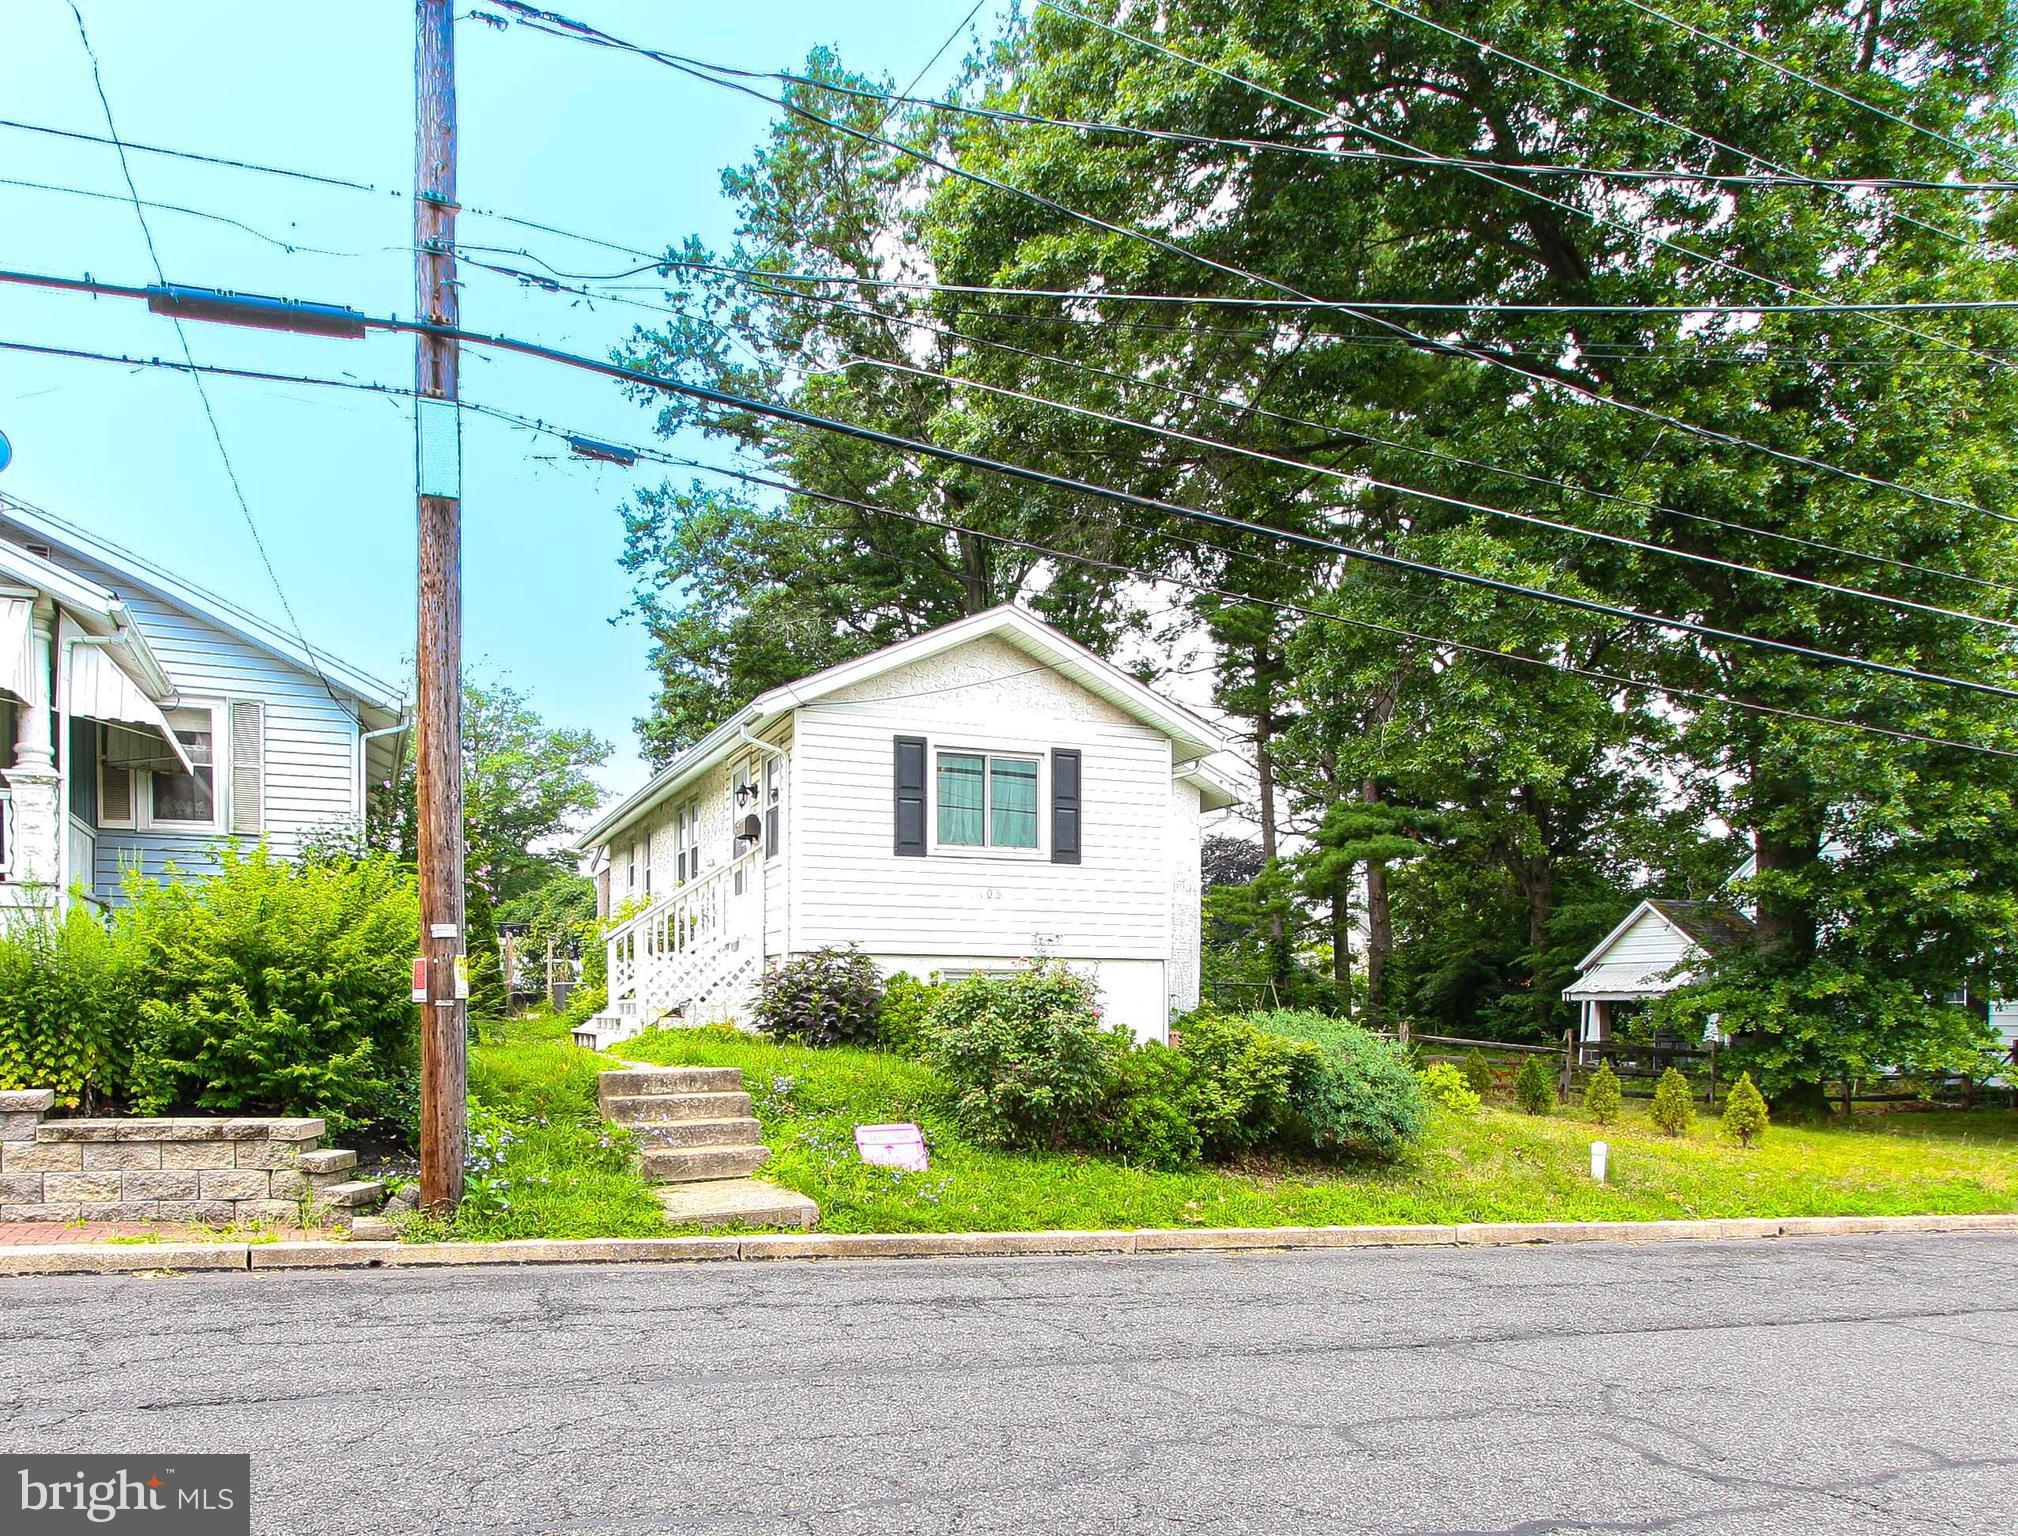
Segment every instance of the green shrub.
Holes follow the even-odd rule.
[[[467,1004],[467,1016],[473,1037],[481,1020],[501,1020],[509,1010],[495,910],[487,890],[473,880],[466,886],[464,922],[466,961],[470,993]]]
[[[1766,1131],[1769,1121],[1767,1105],[1749,1073],[1745,1072],[1727,1097],[1722,1117],[1722,1127],[1725,1134],[1738,1141],[1739,1145],[1747,1148]]]
[[[1481,1096],[1475,1091],[1459,1066],[1449,1062],[1434,1062],[1417,1073],[1425,1096],[1432,1102],[1449,1111],[1460,1114],[1476,1114],[1482,1106]]]
[[[0,928],[0,1089],[53,1088],[59,1104],[70,1108],[126,1096],[130,1074],[133,1025],[140,993],[137,955],[124,933],[110,931],[80,902],[61,920],[42,913],[20,912]]]
[[[1557,1092],[1556,1077],[1545,1057],[1533,1053],[1524,1056],[1515,1078],[1514,1091],[1516,1101],[1528,1114],[1545,1115],[1555,1106]]]
[[[1482,1103],[1490,1099],[1496,1088],[1496,1079],[1491,1065],[1483,1051],[1476,1047],[1467,1052],[1463,1060],[1462,1069],[1467,1082]]]
[[[1154,1043],[1120,1054],[1109,1102],[1093,1139],[1097,1147],[1129,1164],[1172,1173],[1197,1165],[1203,1153],[1202,1133],[1187,1108],[1193,1097],[1196,1068],[1193,1062],[1178,1052]]]
[[[925,1054],[925,1021],[932,1008],[948,989],[936,974],[930,981],[922,981],[900,970],[886,981],[876,1032],[876,1044],[881,1048],[908,1058],[917,1058]]]
[[[885,995],[873,961],[852,944],[845,949],[827,947],[790,959],[764,976],[753,1012],[757,1029],[775,1040],[796,1042],[815,1047],[873,1044]]]
[[[1317,1047],[1313,1052],[1299,1053],[1291,1095],[1291,1134],[1322,1153],[1387,1161],[1397,1158],[1425,1129],[1426,1109],[1421,1089],[1403,1051],[1346,1020],[1296,1010],[1274,1010],[1248,1016],[1262,1030]]]
[[[1658,1079],[1652,1103],[1651,1116],[1655,1124],[1670,1136],[1686,1135],[1694,1119],[1693,1096],[1687,1080],[1679,1070],[1670,1065]]]
[[[145,995],[139,1006],[132,1079],[134,1104],[148,1113],[172,1108],[322,1116],[339,1132],[361,1124],[401,1119],[402,1083],[412,1074],[416,1042],[408,969],[419,925],[414,881],[385,856],[337,856],[290,862],[273,856],[264,844],[247,853],[225,844],[216,875],[160,882],[133,876],[119,921],[135,948]]]
[[[926,1026],[929,1056],[954,1087],[956,1114],[976,1140],[1009,1147],[1062,1147],[1087,1136],[1112,1096],[1123,1058],[1134,1047],[1127,1031],[1101,1025],[1091,982],[1058,964],[1046,964],[1005,977],[975,975],[953,985],[931,1009]]]
[[[1598,1125],[1610,1125],[1618,1118],[1622,1104],[1622,1093],[1620,1083],[1609,1061],[1602,1061],[1597,1071],[1591,1075],[1584,1090],[1583,1102],[1586,1111]]]
[[[1240,1017],[1199,1010],[1188,1017],[1179,1033],[1179,1053],[1192,1069],[1184,1086],[1183,1108],[1199,1132],[1205,1156],[1218,1158],[1246,1151],[1278,1135],[1290,1116],[1292,1088],[1298,1079],[1303,1058],[1318,1049],[1263,1031]]]

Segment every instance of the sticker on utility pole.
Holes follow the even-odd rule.
[[[454,957],[454,997],[459,1000],[467,1000],[470,996],[470,975],[467,955],[459,954]]]
[[[428,960],[424,957],[418,957],[412,960],[411,983],[411,1000],[415,1003],[424,1003],[428,1001]]]

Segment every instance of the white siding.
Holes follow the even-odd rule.
[[[1043,953],[1074,961],[1155,961],[1154,993],[1130,979],[1127,1023],[1161,1034],[1167,1007],[1161,971],[1171,952],[1173,850],[1172,760],[1168,739],[998,639],[984,639],[879,676],[797,712],[794,753],[791,908],[791,949],[855,942],[874,955],[947,965],[1009,963]],[[931,753],[942,747],[1040,753],[1040,856],[935,851],[921,858],[893,854],[893,738],[924,735]],[[1059,747],[1080,749],[1082,757],[1082,863],[1049,862],[1049,751]]]
[[[1201,986],[1201,849],[1200,794],[1196,786],[1176,781],[1172,786],[1167,866],[1169,884],[1170,950],[1167,978],[1172,1011],[1185,1011],[1199,1004]]]
[[[318,678],[275,654],[214,626],[135,584],[130,576],[60,553],[58,562],[119,593],[129,605],[161,666],[180,693],[196,699],[255,700],[265,705],[264,826],[270,846],[291,856],[306,836],[359,816],[359,730],[352,698],[339,705]],[[226,833],[101,830],[97,834],[92,885],[100,897],[117,897],[123,869],[131,865],[158,876],[171,864],[188,874],[215,868],[208,849]],[[228,782],[228,764],[219,763],[219,796]],[[219,740],[228,738],[228,719],[219,718]]]
[[[1650,910],[1643,912],[1597,959],[1606,966],[1639,965],[1652,972],[1664,970],[1677,964],[1690,954],[1694,946],[1665,919]]]

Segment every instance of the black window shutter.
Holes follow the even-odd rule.
[[[1075,749],[1054,749],[1052,753],[1052,835],[1051,858],[1053,863],[1078,864],[1081,860],[1081,752]]]
[[[921,737],[899,736],[894,738],[894,853],[899,856],[925,856],[926,850],[926,741]]]

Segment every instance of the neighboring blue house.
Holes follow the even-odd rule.
[[[127,869],[208,871],[220,839],[265,840],[290,855],[312,835],[361,820],[368,785],[394,772],[405,716],[396,689],[319,651],[312,653],[288,632],[47,512],[0,495],[0,766],[0,906],[65,904],[74,892],[101,903],[116,901]]]

